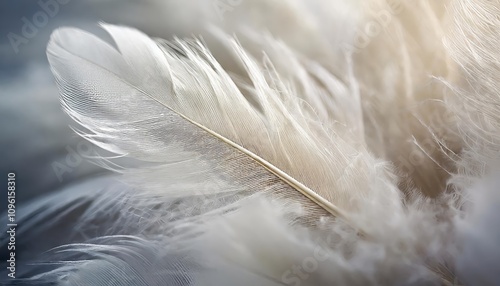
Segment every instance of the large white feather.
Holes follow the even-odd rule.
[[[212,226],[210,207],[218,213],[227,213],[223,222],[231,227],[227,231],[241,235],[248,231],[234,229],[236,222],[243,220],[230,217],[254,217],[249,213],[258,208],[243,209],[250,199],[239,199],[261,193],[270,199],[278,199],[279,212],[273,215],[268,211],[271,220],[295,213],[294,218],[283,221],[284,225],[298,223],[303,226],[314,227],[320,232],[314,236],[323,237],[329,233],[340,235],[337,227],[360,229],[368,241],[357,247],[377,248],[380,242],[388,253],[384,258],[395,262],[403,255],[409,259],[408,269],[420,269],[416,279],[436,279],[436,274],[429,270],[442,263],[435,252],[419,253],[419,248],[432,241],[447,250],[446,233],[449,228],[434,221],[430,209],[424,208],[429,214],[416,207],[407,212],[387,166],[372,157],[362,144],[354,144],[354,138],[360,138],[358,132],[342,132],[342,137],[333,130],[323,127],[312,112],[304,112],[295,88],[291,88],[268,63],[267,68],[258,63],[234,41],[228,41],[250,80],[247,97],[254,96],[252,105],[234,82],[200,42],[180,41],[158,44],[140,32],[127,28],[103,25],[113,38],[118,49],[80,30],[68,29],[55,32],[48,47],[49,60],[61,90],[63,105],[68,113],[89,132],[81,134],[107,150],[139,160],[139,169],[125,170],[126,176],[137,182],[149,182],[141,188],[148,190],[147,196],[155,195],[164,198],[204,194],[210,203],[208,209],[186,221],[167,222],[163,228],[167,238],[172,227],[183,231],[173,231],[173,239],[169,243],[180,244],[187,248],[215,230],[217,234],[224,228]],[[280,281],[282,275],[302,254],[269,256],[263,243],[251,237],[247,242],[243,237],[235,240],[245,252],[216,250],[214,259],[228,260],[258,276]],[[333,229],[320,219],[328,212],[342,219]],[[317,84],[310,78],[304,80],[315,90],[328,90],[313,87]],[[377,279],[389,279],[387,272],[381,271]],[[285,228],[272,236],[287,233],[297,231]],[[346,267],[337,274],[355,275]],[[418,232],[418,242],[405,246]],[[395,264],[385,263],[388,271],[394,271]],[[331,80],[327,72],[318,69],[326,80]],[[269,237],[264,241],[269,243],[278,237]],[[293,208],[298,203],[302,210],[297,212]],[[247,256],[248,251],[256,251],[251,258]],[[273,260],[283,261],[274,267]],[[418,262],[422,254],[426,263]],[[223,231],[228,239],[233,236]],[[353,235],[350,241],[358,243]],[[392,281],[409,278],[403,276]],[[208,223],[206,228],[200,222]],[[382,262],[376,259],[374,265]],[[331,247],[339,247],[335,242]]]
[[[322,128],[319,122],[301,112],[298,99],[279,79],[266,77],[257,63],[234,42],[233,47],[252,82],[252,92],[259,107],[251,106],[231,79],[199,42],[178,41],[161,47],[144,35],[134,30],[104,25],[116,42],[119,52],[103,41],[76,30],[60,30],[54,34],[48,48],[49,60],[62,92],[63,105],[70,115],[93,133],[85,136],[105,149],[143,161],[161,164],[172,170],[172,163],[176,162],[175,168],[189,175],[195,174],[206,187],[199,190],[203,192],[240,191],[279,193],[283,196],[297,196],[295,188],[337,216],[347,218],[348,212],[361,213],[374,204],[385,205],[388,216],[401,211],[399,194],[389,179],[385,179],[387,170],[359,146],[355,148],[332,131]],[[162,176],[151,177],[147,188],[161,187],[169,181]],[[155,172],[166,172],[159,166],[155,166]],[[385,183],[386,188],[372,187]],[[269,180],[276,181],[277,185],[269,184]],[[385,210],[377,206],[377,211]]]

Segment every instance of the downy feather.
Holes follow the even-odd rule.
[[[203,184],[214,181],[213,188],[199,188],[202,193],[226,191],[260,191],[282,197],[305,201],[300,195],[304,195],[316,202],[309,205],[312,214],[318,215],[317,204],[336,216],[347,220],[350,212],[358,213],[374,204],[385,205],[390,216],[401,211],[399,192],[389,182],[386,189],[370,187],[377,184],[384,184],[384,175],[388,171],[362,148],[355,149],[331,130],[327,131],[316,121],[301,112],[298,100],[277,78],[268,80],[255,61],[234,42],[233,46],[253,83],[252,92],[261,110],[249,103],[235,84],[200,42],[177,41],[160,46],[143,34],[135,30],[105,25],[117,45],[119,52],[103,41],[78,30],[60,30],[54,34],[48,48],[49,60],[62,93],[63,106],[72,117],[93,134],[84,136],[107,150],[147,162],[156,163],[155,172],[162,172],[160,165],[176,163],[179,170],[183,164],[196,167]],[[162,176],[150,180],[148,187],[163,186]],[[134,177],[134,170],[127,174]],[[67,66],[67,62],[78,63]]]
[[[256,104],[251,104],[228,75],[200,42],[179,40],[157,43],[138,31],[127,28],[104,25],[114,40],[118,49],[80,30],[66,29],[55,32],[48,47],[49,61],[61,91],[63,106],[70,116],[88,131],[82,135],[104,149],[138,160],[141,170],[124,168],[127,180],[143,183],[145,173],[154,174],[147,177],[151,181],[141,187],[151,194],[167,198],[202,194],[213,201],[212,206],[216,213],[229,213],[223,217],[236,216],[249,200],[243,198],[260,194],[277,201],[283,215],[298,203],[302,211],[286,224],[315,227],[323,237],[332,229],[322,218],[330,213],[342,220],[337,223],[360,231],[369,240],[368,245],[390,239],[397,246],[386,250],[394,261],[403,253],[411,259],[407,269],[420,269],[416,279],[437,279],[432,266],[419,261],[417,253],[420,244],[404,246],[418,228],[426,244],[433,240],[441,246],[447,226],[438,227],[444,232],[432,239],[438,228],[434,227],[431,232],[422,230],[434,220],[425,219],[423,224],[411,220],[419,211],[407,213],[391,172],[387,165],[371,156],[362,144],[352,144],[348,136],[356,137],[355,133],[344,132],[342,138],[331,129],[323,128],[313,113],[301,112],[300,97],[277,74],[270,62],[263,66],[259,64],[234,41],[228,42],[247,72],[252,85],[247,87]],[[245,259],[245,253],[221,251],[222,259],[238,262],[243,269],[250,269],[259,276],[267,277],[273,281],[280,281],[281,275],[298,257],[283,258],[277,255],[278,260],[291,260],[274,269],[266,252],[257,252],[254,259]],[[185,246],[194,243],[192,234],[209,235],[212,231],[199,226],[198,217],[185,224],[186,231],[173,235],[173,241]],[[180,178],[192,180],[187,186],[175,185],[173,193],[164,187],[176,179],[168,175],[164,181],[162,174],[170,172],[174,169],[186,171]],[[387,273],[381,271],[379,275],[359,281],[385,281]],[[408,232],[402,231],[400,235],[388,234],[411,226],[415,229]],[[220,192],[228,194],[229,200],[219,200]],[[427,259],[434,260],[434,254],[430,253]],[[372,217],[377,217],[378,222],[374,224]]]

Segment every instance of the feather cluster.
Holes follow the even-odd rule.
[[[498,0],[399,1],[258,0],[241,2],[219,25],[211,25],[203,39],[153,39],[132,28],[101,24],[113,41],[106,41],[73,27],[55,30],[46,51],[61,96],[62,107],[77,125],[75,132],[114,156],[98,156],[93,160],[119,175],[99,178],[25,205],[22,220],[32,226],[25,235],[49,240],[55,248],[33,259],[23,275],[22,283],[40,285],[268,285],[498,285],[500,281],[499,222],[500,102],[499,65],[500,7]],[[194,10],[205,7],[194,0],[185,3]]]

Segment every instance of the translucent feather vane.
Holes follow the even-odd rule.
[[[169,45],[160,46],[143,34],[135,30],[104,25],[117,44],[118,51],[101,40],[78,30],[62,30],[54,34],[48,48],[49,61],[62,93],[63,105],[70,116],[93,133],[85,136],[105,149],[140,160],[168,165],[172,162],[182,163],[194,161],[207,166],[199,170],[212,181],[219,181],[252,192],[259,191],[301,202],[315,216],[319,205],[335,216],[348,220],[348,212],[361,208],[368,196],[377,199],[369,190],[370,177],[368,163],[358,159],[365,150],[356,150],[337,137],[326,133],[319,124],[315,124],[298,110],[298,97],[285,91],[280,94],[270,85],[277,84],[260,72],[258,64],[233,41],[233,47],[254,85],[255,100],[262,109],[251,105],[228,75],[199,42],[186,42],[179,40]],[[355,186],[346,184],[353,175],[358,178],[358,189],[355,193],[350,191]],[[312,127],[323,136],[322,141],[310,136]],[[399,199],[397,193],[388,189],[387,195]],[[308,204],[301,196],[309,198],[312,202]],[[225,191],[223,187],[213,192]]]
[[[72,118],[90,132],[82,135],[104,149],[153,165],[155,176],[148,176],[148,185],[143,187],[161,196],[170,197],[202,194],[206,196],[229,193],[231,205],[245,197],[262,194],[287,206],[299,203],[303,211],[297,221],[316,228],[328,213],[375,240],[379,229],[371,229],[368,217],[375,215],[390,225],[405,217],[401,196],[391,180],[389,169],[372,157],[361,143],[354,147],[347,141],[349,132],[342,137],[323,127],[313,114],[304,114],[300,108],[300,96],[286,88],[286,83],[273,76],[273,67],[262,67],[234,41],[229,40],[228,44],[247,73],[254,104],[250,103],[233,81],[201,43],[178,40],[164,44],[157,43],[138,31],[127,28],[103,25],[117,45],[117,50],[109,44],[79,30],[66,29],[55,32],[48,47],[49,61],[61,91],[63,107]],[[172,194],[161,187],[168,183],[161,174],[174,168],[183,170],[185,180],[197,176],[200,181],[194,194],[192,188],[177,187]],[[125,170],[127,180],[140,182],[145,171]],[[225,201],[206,211],[226,210]]]

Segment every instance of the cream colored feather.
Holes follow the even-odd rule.
[[[199,42],[178,41],[160,46],[144,35],[134,30],[104,25],[117,44],[117,51],[101,40],[77,30],[62,30],[54,34],[48,48],[49,61],[61,90],[63,105],[72,118],[90,132],[82,135],[109,151],[141,161],[145,164],[154,164],[154,177],[148,176],[148,184],[141,188],[154,191],[156,195],[170,197],[202,194],[213,200],[214,211],[225,212],[240,205],[239,198],[260,193],[272,199],[279,199],[284,212],[289,204],[299,203],[303,210],[296,220],[309,227],[328,228],[320,222],[328,212],[365,236],[367,240],[383,241],[389,239],[386,233],[409,223],[400,195],[384,164],[376,161],[364,148],[363,144],[349,145],[349,132],[344,132],[344,139],[321,126],[318,120],[302,111],[298,97],[274,72],[259,65],[235,42],[232,46],[241,63],[246,69],[252,85],[247,87],[257,106],[253,106],[241,93],[236,85]],[[174,193],[168,193],[163,186],[177,179],[167,175],[168,181],[161,175],[174,168],[183,170],[184,179],[199,176],[201,180],[194,194],[192,186],[186,190],[180,185]],[[223,252],[223,256],[247,267],[259,262],[270,266],[266,253],[258,254],[255,262],[244,260],[238,255]],[[286,268],[284,262],[279,271],[260,267],[255,273],[278,280]],[[218,204],[213,196],[221,192],[229,193],[238,198]],[[139,183],[145,171],[127,170],[125,175]],[[391,235],[395,241],[406,240],[406,234],[401,237]],[[374,224],[372,217],[377,217],[378,222]]]

